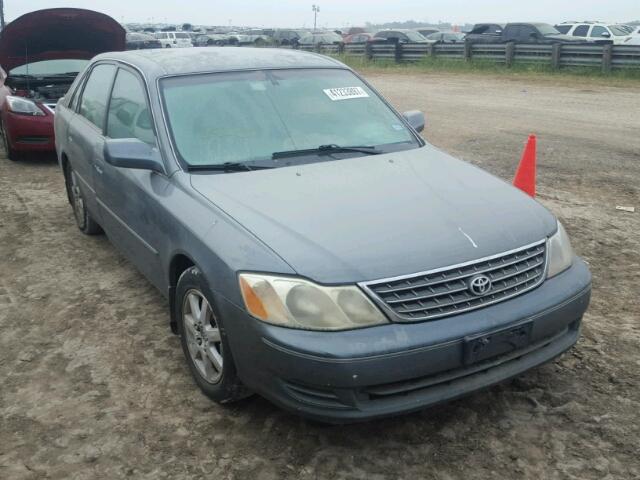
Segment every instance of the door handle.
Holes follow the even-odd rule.
[[[103,172],[102,168],[96,164],[94,164],[94,167],[96,171],[100,174],[104,173]]]

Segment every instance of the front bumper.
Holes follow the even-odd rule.
[[[414,411],[456,398],[507,379],[553,359],[574,345],[578,341],[581,319],[589,304],[591,276],[585,264],[577,258],[571,268],[532,291],[504,302],[478,310],[438,320],[409,324],[392,324],[344,332],[314,332],[288,329],[265,324],[252,318],[242,309],[222,299],[218,299],[238,373],[247,386],[283,408],[317,420],[337,423],[364,420]],[[466,351],[471,339],[525,325],[528,337],[526,344],[479,361],[470,362]]]
[[[8,111],[3,112],[3,125],[7,139],[12,149],[22,152],[50,152],[55,151],[54,124],[54,114],[47,110],[44,116],[33,116],[16,114],[12,112]]]

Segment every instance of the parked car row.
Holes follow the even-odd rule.
[[[156,39],[161,42],[162,48],[195,46],[199,47],[232,45],[279,46],[310,46],[340,44],[364,44],[372,42],[451,44],[466,42],[479,43],[503,43],[510,42],[543,44],[589,42],[599,44],[607,43],[636,45],[640,43],[639,29],[623,25],[609,24],[597,22],[566,22],[555,25],[534,22],[505,24],[497,23],[478,23],[467,33],[451,31],[443,31],[433,28],[405,29],[386,29],[372,33],[358,27],[351,28],[345,33],[338,31],[309,31],[297,29],[287,29],[273,30],[269,29],[222,33],[216,32],[201,33],[191,32],[159,32],[154,34]],[[159,48],[150,39],[146,41],[134,36],[143,34],[128,34],[127,49],[150,48]]]

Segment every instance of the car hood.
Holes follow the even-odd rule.
[[[557,41],[566,42],[571,42],[575,43],[582,42],[586,42],[586,39],[582,37],[576,37],[564,34],[561,34],[557,35],[548,35],[544,37],[546,38]]]
[[[125,29],[111,17],[95,11],[71,8],[55,8],[35,11],[24,15],[9,23],[0,35],[0,65],[7,72],[14,68],[31,62],[59,59],[89,59],[100,53],[111,51],[120,51],[125,49]]]
[[[415,150],[267,170],[226,174],[194,174],[190,182],[195,189],[246,228],[274,251],[299,274],[322,283],[333,284],[373,280],[419,272],[478,259],[534,243],[553,233],[557,227],[555,217],[538,203],[510,185],[470,164],[453,158],[429,145]]]

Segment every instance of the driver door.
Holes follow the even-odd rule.
[[[104,228],[110,239],[147,278],[158,287],[162,289],[163,271],[159,251],[166,247],[169,237],[161,228],[166,223],[161,201],[171,185],[166,176],[147,170],[115,167],[101,159],[96,180],[96,194]],[[117,72],[108,107],[105,133],[106,139],[138,139],[153,146],[157,144],[144,83],[136,72],[127,68],[120,67]]]

